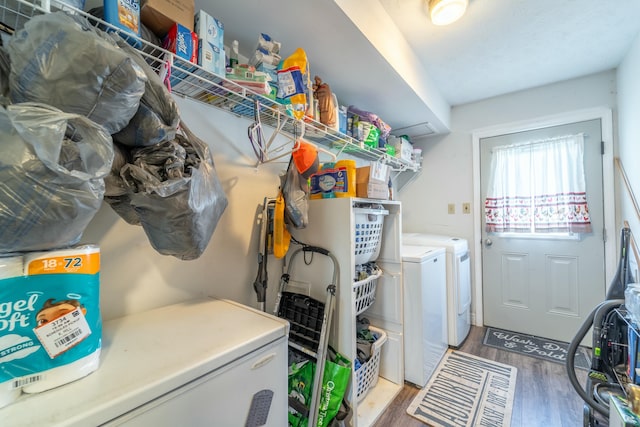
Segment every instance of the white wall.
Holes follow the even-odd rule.
[[[100,244],[102,251],[101,290],[103,317],[108,319],[185,300],[198,295],[209,295],[232,299],[251,306],[256,306],[252,284],[257,271],[257,251],[258,231],[255,225],[255,216],[265,196],[274,197],[278,186],[277,174],[287,166],[281,162],[255,167],[255,158],[246,138],[247,120],[183,99],[178,99],[182,117],[195,133],[211,146],[219,175],[229,199],[229,205],[205,253],[195,261],[183,261],[156,253],[151,247],[142,229],[126,224],[106,204],[90,224],[81,241]],[[608,72],[458,107],[452,110],[452,134],[416,142],[423,148],[423,171],[399,193],[399,198],[403,203],[403,222],[405,231],[424,231],[457,235],[471,240],[473,236],[473,216],[461,214],[461,203],[473,200],[471,133],[474,129],[594,106],[615,106],[615,73]],[[456,215],[447,215],[447,203],[456,203]],[[277,286],[279,270],[271,274],[270,288]]]
[[[615,111],[616,99],[616,75],[614,70],[602,73],[501,96],[478,102],[454,107],[452,111],[451,133],[445,136],[438,136],[415,142],[423,149],[422,171],[419,176],[402,189],[398,198],[403,204],[403,232],[426,232],[459,236],[468,239],[470,243],[472,260],[475,260],[473,218],[472,214],[463,214],[461,203],[473,201],[473,188],[472,133],[478,129],[529,120],[593,107],[608,107]],[[455,203],[456,213],[452,215],[447,213],[448,203]],[[476,280],[472,277],[474,285]]]
[[[627,176],[636,199],[640,198],[640,169],[637,165],[640,158],[640,77],[640,33],[636,38],[625,58],[617,70],[618,90],[618,131],[619,135],[618,154]],[[618,216],[619,226],[625,220],[629,222],[632,232],[635,232],[636,240],[640,234],[640,219],[632,204],[630,195],[621,179],[617,173],[616,192],[618,203]]]
[[[278,172],[286,168],[286,164],[272,163],[255,168],[256,160],[247,138],[248,120],[191,101],[177,98],[181,116],[194,133],[210,145],[219,176],[229,201],[228,207],[219,223],[206,250],[199,259],[191,261],[182,261],[170,256],[160,255],[151,247],[142,228],[126,224],[105,203],[85,232],[81,242],[99,244],[101,248],[101,307],[104,320],[181,301],[200,295],[206,295],[232,299],[251,306],[256,306],[256,298],[252,286],[257,270],[257,254],[259,231],[255,225],[255,216],[265,196],[275,197],[279,185]]]

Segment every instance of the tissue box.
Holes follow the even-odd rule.
[[[194,17],[195,5],[194,0],[146,0],[141,10],[141,22],[159,37],[162,38],[166,35],[174,24],[178,23],[192,31],[194,27]]]
[[[389,190],[388,183],[390,175],[390,170],[388,166],[378,162],[373,162],[368,166],[360,167],[356,169],[356,197],[367,198],[382,199],[386,200],[389,199]]]
[[[174,24],[169,31],[163,41],[163,47],[183,59],[197,64],[198,40],[198,36],[193,32],[180,24]]]
[[[195,16],[195,31],[200,40],[198,55],[198,64],[206,70],[213,73],[224,77],[226,68],[226,59],[223,40],[224,34],[224,26],[222,22],[201,10]]]

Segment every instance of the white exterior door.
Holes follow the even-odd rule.
[[[481,201],[486,200],[492,152],[494,147],[571,134],[584,133],[584,168],[586,176],[587,200],[593,231],[576,236],[526,235],[495,233],[486,233],[484,211],[482,211],[482,252],[483,312],[485,325],[569,342],[589,312],[604,299],[606,286],[605,279],[603,193],[601,146],[601,123],[599,119],[480,139],[481,189]]]

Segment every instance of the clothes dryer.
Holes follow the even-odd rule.
[[[431,247],[402,245],[402,257],[404,312],[404,371],[406,380],[421,387],[425,386],[448,348],[447,316],[446,261],[446,253],[444,247]]]
[[[467,336],[470,330],[471,288],[470,260],[467,240],[456,237],[430,234],[414,233],[403,233],[403,245],[443,246],[446,250],[447,278],[447,296],[448,340],[449,346],[456,348],[460,346]]]

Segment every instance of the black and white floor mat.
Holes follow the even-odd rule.
[[[429,426],[436,427],[474,427],[479,426],[506,427],[510,426],[517,374],[517,368],[458,351],[448,350],[427,384],[417,395],[407,409],[408,414]]]
[[[500,329],[488,327],[484,337],[483,344],[489,346],[530,356],[562,364],[566,363],[568,343]],[[582,369],[589,370],[590,366],[590,350],[580,346],[575,356],[575,366]]]

